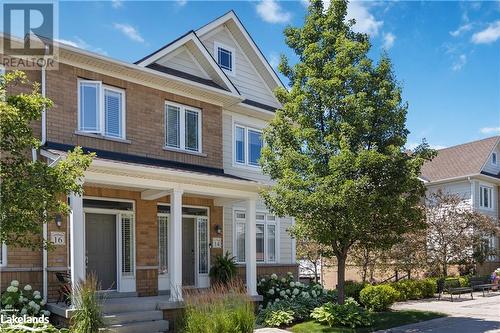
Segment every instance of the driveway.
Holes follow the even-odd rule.
[[[445,333],[452,332],[465,332],[469,333],[482,332],[500,332],[500,294],[496,292],[483,297],[481,293],[474,293],[474,300],[470,299],[470,296],[463,295],[461,299],[452,302],[447,298],[440,300],[426,300],[412,301],[397,303],[392,308],[396,310],[416,310],[441,312],[450,316],[446,318],[441,318],[419,323],[407,325],[387,330],[382,332],[393,332],[397,333],[408,332],[414,333],[421,332]]]

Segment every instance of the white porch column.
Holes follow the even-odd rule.
[[[77,284],[85,280],[86,270],[85,245],[85,240],[84,236],[85,228],[84,223],[83,200],[81,195],[77,194],[72,194],[69,196],[70,200],[70,206],[71,210],[69,218],[70,218],[70,258],[71,262],[70,266],[71,270],[71,282],[74,289]]]
[[[170,279],[170,301],[183,301],[182,294],[182,200],[183,190],[179,189],[172,189],[170,197],[170,218],[168,240],[168,244],[170,244],[168,254],[169,255],[168,262],[168,268]]]
[[[246,277],[247,293],[252,296],[257,295],[257,277],[256,254],[256,199],[252,198],[246,202],[246,223],[247,221],[245,236],[245,243],[246,245],[245,250],[246,272]]]

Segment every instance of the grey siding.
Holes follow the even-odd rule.
[[[500,145],[497,145],[496,149],[493,151],[496,153],[497,157],[497,161],[496,165],[492,163],[492,153],[488,158],[488,159],[485,164],[482,171],[493,174],[499,174],[500,172]]]
[[[208,75],[204,72],[196,62],[196,61],[187,48],[183,46],[181,46],[178,51],[173,51],[174,56],[170,55],[167,55],[157,61],[158,64],[178,70],[189,74],[207,79],[209,79]]]
[[[216,33],[209,33],[205,36],[202,37],[202,42],[215,59],[214,50],[214,43],[219,43],[235,49],[235,76],[228,75],[229,78],[242,94],[246,98],[271,106],[279,106],[273,94],[248,59],[242,52],[240,47],[236,44],[229,31],[225,27]]]

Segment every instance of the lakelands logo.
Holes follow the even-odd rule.
[[[49,321],[49,317],[43,315],[39,317],[34,317],[25,315],[19,316],[13,314],[9,315],[2,313],[0,316],[0,325],[5,326],[9,329],[25,332],[45,332],[48,328]],[[36,328],[31,326],[36,325]]]
[[[47,69],[54,69],[57,63],[56,60],[58,54],[58,50],[54,43],[57,38],[57,2],[48,0],[33,2],[18,2],[14,1],[4,1],[2,5],[3,32],[1,53],[2,55],[1,63],[5,68],[28,70],[43,67]]]

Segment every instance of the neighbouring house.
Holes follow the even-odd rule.
[[[258,275],[297,273],[294,238],[287,232],[294,222],[292,217],[279,217],[270,213],[259,196],[259,191],[270,183],[269,177],[263,174],[258,162],[262,145],[262,130],[280,106],[272,91],[283,85],[235,13],[231,11],[198,29],[189,32],[133,64],[110,58],[60,43],[58,70],[28,71],[29,79],[41,83],[43,92],[54,102],[54,107],[44,113],[42,123],[34,125],[43,142],[40,157],[53,164],[64,158],[67,151],[79,145],[97,156],[85,175],[83,196],[72,195],[68,198],[72,214],[49,224],[44,236],[56,243],[53,251],[36,251],[2,246],[0,277],[2,291],[13,278],[40,289],[49,302],[57,298],[58,283],[55,272],[68,272],[74,284],[91,272],[96,272],[103,288],[121,296],[150,296],[167,294],[172,302],[182,300],[182,287],[205,288],[210,286],[209,270],[214,256],[228,251],[236,258],[238,269],[250,295],[255,296]]]
[[[499,197],[500,181],[500,135],[438,150],[437,155],[433,160],[423,165],[421,177],[429,191],[441,190],[445,193],[457,195],[462,198],[465,206],[491,217],[498,223],[500,215],[499,207],[500,201]],[[500,266],[500,239],[492,236],[489,240],[489,247],[496,250],[496,255],[489,256],[484,264],[478,268],[480,274],[489,274]]]
[[[500,215],[499,207],[500,203],[499,193],[500,185],[500,135],[439,150],[433,160],[424,164],[421,174],[421,178],[430,192],[440,189],[445,193],[456,194],[462,197],[466,206],[492,217],[498,222]],[[489,274],[500,266],[500,239],[492,236],[489,240],[489,247],[497,250],[497,255],[490,256],[485,263],[479,266],[478,270],[480,274]],[[337,269],[335,264],[324,266],[320,274],[324,286],[328,288],[335,288],[337,281]],[[346,280],[361,281],[362,268],[355,265],[348,265],[346,269]],[[384,272],[375,272],[374,279],[380,281],[393,277],[394,272],[389,268]],[[452,270],[456,271],[456,266]]]

